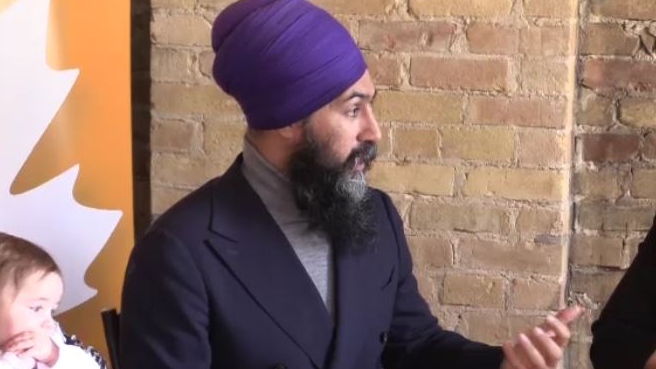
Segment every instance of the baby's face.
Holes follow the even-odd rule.
[[[58,305],[63,293],[63,281],[57,273],[44,274],[39,272],[31,275],[25,279],[21,287],[17,290],[12,286],[5,287],[0,294],[0,347],[5,345],[10,338],[25,331],[52,330],[54,326],[52,315]]]

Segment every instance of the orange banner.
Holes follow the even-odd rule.
[[[46,0],[0,0],[0,231],[14,234],[39,244],[54,256],[64,274],[65,291],[58,318],[65,330],[106,353],[100,318],[101,308],[119,306],[124,271],[133,239],[131,124],[130,87],[130,1]]]

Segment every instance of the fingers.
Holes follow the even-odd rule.
[[[21,353],[31,348],[35,345],[35,337],[33,332],[23,332],[10,339],[10,340],[5,346],[3,350],[16,353]]]
[[[556,367],[562,358],[563,352],[561,347],[539,327],[536,327],[527,334],[521,334],[518,336],[517,343],[506,342],[502,347],[506,361],[514,369],[548,369]]]
[[[583,313],[584,309],[577,305],[575,305],[559,311],[556,315],[556,318],[565,324],[569,324],[577,319]]]
[[[517,346],[512,341],[506,341],[502,346],[503,351],[505,360],[508,362],[513,369],[528,369],[522,362],[516,349]]]
[[[563,355],[563,351],[569,342],[571,335],[568,325],[579,317],[583,311],[581,307],[575,306],[559,311],[556,316],[548,316],[543,323],[527,332],[519,335],[515,343],[508,342],[503,345],[503,350],[506,361],[513,369],[544,369],[555,368],[562,359]]]
[[[555,367],[562,358],[563,354],[563,347],[561,346],[543,330],[539,327],[535,327],[531,332],[530,338],[532,343],[538,352],[541,360],[532,360],[537,366],[543,362],[545,363],[547,367]]]
[[[547,364],[543,355],[537,348],[534,343],[528,336],[524,334],[520,334],[518,338],[518,344],[522,351],[526,356],[530,364],[529,365],[530,368],[541,369],[548,369]]]
[[[556,343],[561,347],[567,345],[571,337],[571,333],[568,326],[564,323],[558,319],[557,319],[552,316],[546,316],[545,323],[549,332],[553,334],[553,338]]]

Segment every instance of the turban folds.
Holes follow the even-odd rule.
[[[366,69],[364,58],[348,31],[333,17],[325,11],[305,0],[241,0],[232,4],[219,14],[212,27],[212,47],[216,55],[213,66],[213,77],[222,89],[237,100],[245,114],[249,126],[255,129],[275,129],[284,127],[307,117],[336,98],[362,77]]]

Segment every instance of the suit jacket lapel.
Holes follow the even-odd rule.
[[[210,239],[211,246],[248,291],[253,298],[268,314],[310,358],[317,368],[324,367],[331,343],[333,330],[332,320],[317,290],[285,236],[269,213],[260,199],[242,175],[240,157],[225,175],[215,183],[211,228],[214,234]]]

